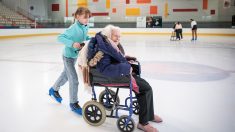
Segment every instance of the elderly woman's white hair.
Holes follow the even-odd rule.
[[[107,36],[105,37],[111,38],[112,33],[113,31],[117,31],[120,32],[121,30],[119,27],[111,25],[106,25],[108,26],[104,27],[102,31],[101,30],[102,35]]]

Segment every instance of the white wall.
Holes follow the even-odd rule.
[[[54,21],[55,22],[59,22],[57,21],[62,22],[64,21],[65,13],[65,8],[66,10],[65,5],[65,0],[48,0],[47,2],[48,14],[48,18]],[[59,11],[52,11],[52,4],[59,4]]]
[[[235,15],[235,0],[231,0],[231,4],[233,4],[229,7],[231,8],[224,8],[223,5],[224,0],[219,0],[218,12],[219,14],[218,20],[221,21],[232,21],[232,19],[231,15]]]
[[[48,10],[47,5],[47,0],[28,0],[28,4],[27,11],[30,11],[28,12],[35,16],[40,16],[42,18],[47,19],[48,17],[48,13],[46,12],[48,12],[47,8]],[[35,8],[32,10],[30,10],[30,6],[32,6]]]
[[[128,7],[140,7],[141,11],[141,16],[145,16],[149,14],[149,6],[152,5],[157,5],[158,7],[158,16],[164,16],[164,11],[165,3],[168,2],[169,16],[165,18],[166,17],[163,17],[163,21],[187,21],[191,18],[192,18],[198,21],[231,21],[231,16],[235,14],[235,7],[231,6],[228,10],[223,8],[223,4],[224,0],[208,0],[208,9],[203,11],[203,7],[202,0],[152,0],[152,4],[141,5],[136,3],[136,0],[130,0],[130,4],[125,4],[125,0],[119,0],[116,2],[112,2],[111,0],[111,8],[116,6],[117,10],[117,14],[113,13],[111,9],[109,10],[108,11],[105,7],[105,0],[99,0],[99,2],[95,4],[93,4],[92,0],[88,0],[88,8],[93,12],[109,12],[109,17],[111,18],[105,17],[95,17],[95,21],[98,22],[126,22],[130,21],[132,22],[136,21],[136,17],[125,17],[125,8]],[[60,8],[60,13],[50,13],[51,17],[56,19],[61,18],[60,21],[65,15],[65,0],[47,0],[51,3],[47,5],[49,5],[54,2],[56,2],[62,4]],[[73,12],[75,12],[77,8],[76,4],[78,0],[69,0],[69,16],[71,16]],[[195,8],[199,10],[196,12],[173,12],[173,9],[178,9],[181,8]],[[215,15],[211,15],[210,12],[211,10],[215,10]],[[231,3],[234,3],[234,0],[231,0]],[[49,12],[51,12],[50,9]]]
[[[3,0],[3,2],[4,4],[12,9],[17,10],[17,7],[19,7],[24,10],[30,13],[35,16],[39,16],[45,19],[49,18],[48,17],[47,12],[48,12],[47,7],[47,0]],[[30,10],[30,6],[34,6],[34,10]]]
[[[19,5],[15,5],[16,7],[15,8],[19,7],[27,11],[28,11],[28,0],[19,0],[18,3],[19,1]]]
[[[28,11],[28,1],[30,0],[2,0],[3,3],[8,7],[12,9],[17,10],[17,7],[19,7],[27,11]]]
[[[163,21],[187,21],[192,18],[198,21],[231,21],[231,16],[235,14],[235,5],[227,9],[223,8],[223,4],[224,0],[208,0],[209,4],[208,5],[208,10],[202,10],[202,0],[152,0],[152,3],[144,5],[142,4],[137,4],[135,0],[130,0],[130,4],[125,4],[125,0],[121,0],[111,1],[111,8],[106,10],[105,5],[105,0],[100,0],[95,5],[92,1],[94,0],[88,0],[88,8],[93,12],[109,12],[110,16],[110,20],[108,17],[95,17],[96,22],[104,21],[109,22],[129,22],[127,21],[135,22],[137,17],[125,17],[125,7],[140,7],[141,11],[141,16],[146,16],[149,12],[149,5],[158,5],[158,16],[164,16],[164,6],[166,2],[168,2],[169,10],[169,15],[167,18],[163,17]],[[35,10],[31,12],[36,15],[40,15],[43,17],[51,19],[54,21],[58,21],[63,22],[65,15],[65,0],[4,0],[2,1],[13,8],[19,6],[24,9],[29,10],[30,5],[35,5]],[[68,13],[70,17],[76,11],[77,7],[77,0],[69,0],[69,6]],[[171,10],[177,8],[197,8],[199,12],[174,12]],[[55,12],[51,12],[51,4],[60,4],[60,10]],[[112,13],[112,8],[117,7],[117,13]],[[216,15],[210,15],[210,10],[215,10]],[[232,6],[235,2],[235,0],[231,0]]]
[[[22,0],[15,1],[11,0],[2,0],[3,3],[10,8],[16,10],[16,7],[19,6]],[[26,2],[25,2],[26,4],[28,3]],[[25,1],[26,1],[27,0],[25,0]]]
[[[173,21],[177,20],[182,21],[189,21],[190,18],[192,18],[198,21],[217,21],[218,19],[218,0],[208,0],[208,8],[207,10],[203,10],[202,0],[168,0],[169,6],[169,15],[167,20],[165,21]],[[178,8],[194,8],[198,9],[198,12],[173,12],[172,8],[173,9],[177,9]],[[216,14],[212,16],[210,14],[210,10],[212,10],[213,8],[216,12]]]

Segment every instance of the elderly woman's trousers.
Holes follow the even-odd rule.
[[[143,124],[143,125],[147,123],[149,122],[147,121],[151,121],[154,120],[154,113],[153,98],[153,94],[152,89],[148,82],[141,78],[142,77],[135,76],[134,77],[136,80],[137,84],[139,88],[139,92],[138,94],[136,93],[137,100],[139,105],[139,123]]]

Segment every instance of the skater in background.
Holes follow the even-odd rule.
[[[192,36],[192,41],[195,40],[197,40],[197,22],[195,20],[191,19],[190,18],[191,22]]]
[[[64,44],[63,57],[64,68],[63,71],[57,80],[54,84],[49,90],[49,95],[53,97],[57,102],[61,103],[62,99],[62,98],[59,93],[60,87],[64,85],[67,82],[69,82],[69,88],[70,104],[71,110],[80,115],[82,115],[82,109],[80,106],[79,107],[77,93],[78,95],[78,83],[79,85],[77,74],[75,69],[75,65],[78,55],[79,50],[82,48],[82,43],[87,40],[89,40],[89,38],[87,35],[88,31],[88,27],[87,24],[88,24],[91,13],[87,8],[83,7],[79,7],[75,13],[74,15],[75,19],[75,22],[63,33],[58,36],[58,41]]]
[[[177,22],[175,26],[176,37],[176,41],[178,38],[179,40],[183,39],[182,30],[182,24],[179,22]]]

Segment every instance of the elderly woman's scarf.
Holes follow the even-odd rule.
[[[124,56],[122,52],[120,50],[118,46],[119,42],[115,42],[109,38],[108,39],[108,40],[112,47],[118,52],[119,52]]]

